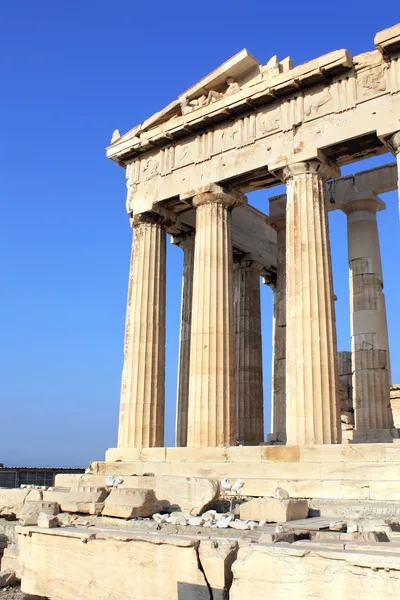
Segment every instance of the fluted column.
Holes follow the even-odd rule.
[[[273,300],[273,346],[272,369],[272,391],[271,414],[271,429],[272,435],[269,437],[275,441],[286,443],[286,324],[286,222],[284,218],[271,223],[277,232],[277,274],[276,281],[273,288],[274,293]]]
[[[397,159],[398,182],[398,196],[399,214],[400,217],[400,131],[399,131],[391,137],[390,142],[390,144]]]
[[[215,185],[215,191],[203,193],[194,197],[193,203],[196,208],[196,232],[194,265],[190,365],[189,396],[188,447],[231,445],[236,445],[236,407],[234,325],[232,266],[233,262],[231,234],[231,210],[237,204],[243,202],[244,198],[240,193],[226,193]]]
[[[336,342],[331,260],[325,197],[325,180],[333,175],[330,168],[318,160],[290,164],[281,171],[281,176],[287,184],[286,231],[286,346],[288,350],[286,357],[286,399],[287,441],[289,445],[336,443],[340,441],[340,428],[337,389],[337,369]]]
[[[236,364],[235,371],[236,379],[237,425],[237,440],[244,445],[256,445],[264,441],[262,361],[261,314],[260,291],[260,273],[262,269],[262,265],[244,257],[235,264],[234,273],[235,340],[236,352]]]
[[[343,209],[347,216],[350,287],[350,310],[351,318],[353,403],[355,416],[355,434],[376,441],[376,434],[373,430],[389,429],[393,427],[393,420],[390,405],[390,386],[389,349],[385,299],[383,291],[382,269],[376,212],[384,204],[377,198],[372,198],[350,202]]]
[[[124,353],[124,364],[122,380],[119,426],[118,447],[149,447],[164,446],[164,400],[165,378],[165,303],[166,261],[166,236],[160,217],[152,213],[146,213],[133,217],[133,238],[130,269]]]
[[[176,446],[184,448],[187,444],[188,410],[189,378],[190,350],[193,280],[194,254],[194,232],[188,234],[174,237],[174,243],[178,245],[184,252],[181,307],[180,344],[179,348],[178,371],[177,401],[176,412]]]

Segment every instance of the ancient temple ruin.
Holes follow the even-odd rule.
[[[92,462],[84,476],[57,475],[55,490],[47,491],[36,502],[60,504],[57,530],[41,516],[38,527],[26,518],[29,496],[13,490],[25,509],[25,527],[17,528],[18,548],[4,553],[9,565],[14,561],[21,574],[23,591],[56,600],[149,598],[187,600],[280,598],[356,600],[361,597],[392,600],[399,597],[400,450],[398,410],[399,386],[392,383],[377,215],[386,206],[379,194],[399,188],[400,148],[400,24],[376,34],[374,49],[354,57],[346,50],[338,50],[296,67],[290,57],[261,64],[246,50],[242,50],[163,109],[122,136],[116,129],[106,155],[127,171],[127,209],[133,231],[117,448],[108,449],[105,461]],[[184,253],[176,433],[176,448],[164,447],[165,388],[166,234]],[[351,356],[337,352],[328,211],[341,210],[346,214],[350,287]],[[260,284],[270,285],[274,292],[272,423],[267,441],[264,436],[260,310]],[[268,216],[248,205],[245,193],[286,183],[286,194],[270,197]],[[341,177],[340,166],[388,152],[395,158],[382,167]]]
[[[264,66],[244,49],[164,108],[123,136],[116,131],[106,155],[127,170],[127,208],[134,231],[130,275],[117,457],[124,459],[124,449],[164,446],[165,310],[166,232],[184,251],[184,265],[177,415],[177,445],[193,448],[260,444],[264,442],[260,302],[260,275],[274,290],[274,328],[273,421],[270,439],[293,445],[341,443],[341,436],[334,306],[327,211],[340,209],[347,214],[351,308],[352,362],[355,428],[351,441],[384,442],[396,437],[390,403],[390,364],[386,314],[376,213],[386,207],[378,194],[397,188],[396,164],[341,179],[339,166],[389,151],[400,156],[399,109],[400,71],[397,39],[377,34],[376,50],[353,58],[346,50],[338,50],[296,67],[290,57],[280,61],[275,56]],[[287,196],[272,198],[268,217],[247,205],[246,192],[267,188],[281,182],[287,185]]]

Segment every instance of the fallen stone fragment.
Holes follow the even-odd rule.
[[[45,528],[54,528],[59,527],[59,524],[58,517],[47,514],[44,512],[40,512],[39,517],[38,515],[37,523],[38,527]]]
[[[295,533],[263,533],[259,539],[259,543],[282,543],[284,542],[289,543],[293,543],[295,540]]]
[[[211,502],[219,497],[220,491],[220,486],[219,481],[205,478],[194,478],[163,476],[159,476],[156,482],[156,497],[164,504],[166,508],[170,507],[179,509],[183,512],[195,516],[202,514],[206,506]]]
[[[350,541],[357,540],[355,541],[376,542],[390,542],[389,538],[386,532],[358,532],[358,531],[350,533],[349,532],[331,531],[318,531],[314,533],[313,539],[317,541],[334,540],[346,541]]]
[[[29,493],[29,490],[25,488],[18,488],[14,489],[0,488],[0,515],[5,515],[14,517],[19,514],[22,509],[24,503]]]
[[[118,517],[126,519],[145,517],[149,517],[161,509],[161,503],[157,501],[153,490],[145,489],[124,489],[114,488],[110,493],[105,500],[102,515],[113,517]]]
[[[306,518],[308,514],[308,501],[299,499],[284,499],[280,500],[276,498],[263,497],[265,498],[255,498],[240,505],[240,518],[244,520],[252,520],[259,521],[264,520],[267,522],[283,522]]]
[[[15,572],[9,570],[5,570],[5,571],[0,572],[0,588],[2,588],[13,585],[16,581],[16,576]]]
[[[81,513],[85,513],[93,515],[101,513],[104,507],[104,502],[110,492],[104,487],[73,486],[66,497],[61,500],[61,508],[63,512]]]
[[[239,530],[249,530],[250,528],[247,522],[239,519],[232,521],[228,524],[228,527]]]
[[[274,493],[274,497],[280,500],[289,498],[289,494],[287,491],[280,487],[277,487]]]
[[[152,519],[158,523],[161,523],[166,522],[169,516],[169,514],[164,514],[156,513],[151,516],[154,518]]]
[[[167,523],[171,523],[175,525],[185,525],[187,524],[187,520],[184,514],[181,512],[175,511],[177,512],[172,512],[166,520]]]
[[[26,502],[19,514],[19,521],[22,526],[33,526],[38,524],[39,515],[42,513],[51,516],[56,516],[59,512],[59,505],[54,502],[35,502]]]
[[[15,573],[17,579],[21,579],[21,567],[19,561],[19,557],[18,550],[16,546],[12,547],[8,546],[8,547],[4,549],[4,553],[1,562],[1,566],[3,571],[9,571]]]
[[[204,519],[203,516],[193,516],[188,518],[188,525],[195,526],[200,526],[204,523]]]
[[[218,520],[216,524],[217,528],[228,528],[230,522],[234,519],[233,515],[228,515],[228,516],[222,519]]]

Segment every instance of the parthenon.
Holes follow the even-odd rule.
[[[127,170],[127,208],[134,232],[129,287],[118,446],[118,456],[123,457],[123,449],[164,446],[165,308],[166,232],[184,251],[184,262],[176,430],[177,446],[198,447],[256,445],[264,442],[260,300],[260,278],[274,289],[274,349],[272,425],[269,441],[292,445],[341,443],[341,433],[334,303],[327,211],[342,210],[347,216],[348,252],[350,280],[354,430],[347,441],[382,442],[397,438],[390,405],[390,362],[386,314],[376,213],[386,208],[378,193],[397,189],[396,164],[341,179],[339,166],[389,151],[399,158],[400,123],[399,110],[400,72],[397,37],[386,33],[375,36],[376,50],[353,58],[347,50],[338,50],[296,67],[290,57],[279,62],[276,56],[263,66],[246,50],[241,51],[166,107],[121,137],[116,130],[106,155]],[[288,196],[271,198],[269,216],[249,207],[245,193],[276,185],[285,182]]]
[[[375,34],[375,48],[354,57],[343,48],[296,66],[291,58],[272,58],[264,65],[243,49],[160,111],[121,136],[115,129],[106,155],[126,171],[127,191],[126,207],[133,233],[129,277],[117,448],[108,449],[104,460],[91,462],[84,474],[59,474],[50,489],[0,489],[0,515],[7,515],[7,534],[14,544],[5,548],[1,566],[17,572],[23,592],[51,600],[260,600],[269,597],[327,600],[397,600],[400,594],[400,385],[393,382],[377,214],[387,207],[380,195],[400,189],[400,24]],[[176,446],[165,446],[166,302],[167,234],[183,253],[183,266],[176,413]],[[338,351],[328,213],[341,210],[347,225],[351,351]],[[265,436],[260,286],[269,286],[273,293],[272,338],[271,425]],[[287,193],[269,196],[265,212],[251,206],[246,194],[284,184]],[[387,153],[387,165],[341,175],[342,166]]]

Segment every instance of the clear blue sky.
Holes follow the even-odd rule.
[[[271,3],[264,0],[195,2],[72,0],[17,0],[1,3],[0,28],[1,66],[0,233],[1,289],[0,346],[0,461],[7,464],[85,466],[91,460],[102,460],[105,450],[116,443],[126,297],[131,234],[125,210],[125,179],[123,170],[106,160],[104,150],[115,127],[124,132],[166,105],[180,93],[245,46],[264,64],[275,53],[281,58],[291,54],[296,65],[337,48],[348,48],[353,55],[373,48],[374,33],[400,21],[399,0],[380,2],[295,2]],[[399,230],[395,193],[385,196],[388,210],[379,217],[392,352],[393,379],[400,384],[400,298],[398,282]],[[173,444],[173,434],[182,258],[180,249],[168,246],[168,304],[166,444]],[[345,216],[336,213],[331,221],[339,348],[349,348],[348,283]],[[270,395],[271,290],[262,287],[266,410],[268,418]],[[267,213],[267,192],[259,192],[248,199]],[[345,169],[345,173],[390,161],[387,156]]]

